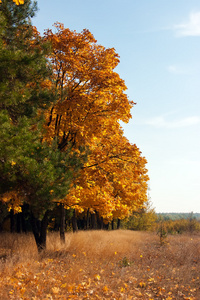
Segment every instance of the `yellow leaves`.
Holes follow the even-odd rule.
[[[24,0],[13,0],[13,3],[14,1],[17,5],[21,5],[24,4]]]
[[[10,290],[9,293],[11,295],[15,294],[14,293],[14,290]],[[1,2],[1,0],[0,0],[0,4]]]
[[[71,242],[67,252],[63,251],[61,256],[52,250],[50,254],[51,259],[45,258],[37,260],[37,258],[26,261],[23,256],[21,265],[18,261],[7,274],[4,270],[0,272],[1,284],[1,291],[2,295],[9,295],[13,299],[37,299],[131,299],[176,299],[178,298],[192,300],[199,299],[198,295],[199,279],[199,269],[193,270],[192,258],[196,256],[195,247],[199,242],[199,237],[196,235],[191,243],[190,237],[176,237],[176,239],[171,238],[170,248],[162,249],[158,249],[154,238],[151,233],[125,231],[115,232],[109,232],[89,232],[82,232],[70,238]],[[123,259],[123,270],[117,262],[113,249],[121,255],[127,255],[126,258],[130,255],[130,259],[134,259],[133,263],[129,264],[129,260]],[[187,274],[182,274],[180,283],[180,274],[181,268],[187,268]],[[51,246],[57,245],[60,236],[54,236],[56,240]],[[190,259],[182,260],[182,255],[187,258],[188,250]],[[77,256],[76,260],[71,259],[73,253]],[[143,263],[139,258],[141,252],[143,256]],[[21,247],[27,247],[28,239],[24,246],[20,243]],[[87,258],[82,255],[86,250]],[[32,243],[29,250],[32,254]],[[25,248],[21,248],[23,254]],[[92,265],[90,262],[91,258],[93,261]],[[184,240],[184,250],[182,246]],[[176,257],[176,262],[174,259],[174,254]],[[35,287],[34,292],[33,296],[33,287]],[[138,249],[144,249],[142,252]],[[163,250],[165,255],[161,254]]]
[[[70,285],[70,287],[69,285],[67,289],[69,293],[73,293],[73,292],[75,288],[75,286],[74,285]]]
[[[20,5],[24,4],[24,0],[13,0],[14,3],[16,3],[16,5]],[[2,3],[2,0],[0,0],[0,3]]]
[[[123,81],[119,77],[113,70],[117,65],[119,61],[114,49],[105,49],[105,47],[97,45],[95,39],[89,31],[85,30],[81,33],[67,29],[60,23],[56,23],[55,26],[58,30],[56,34],[53,34],[52,30],[47,30],[45,34],[47,40],[51,41],[54,51],[51,57],[55,69],[60,71],[55,73],[57,83],[58,81],[57,91],[60,95],[60,99],[55,106],[56,114],[64,116],[58,126],[62,131],[65,127],[65,132],[72,134],[71,128],[76,131],[76,142],[80,143],[79,139],[85,140],[92,137],[93,133],[103,132],[100,127],[110,116],[116,120],[123,119],[125,115],[129,116],[131,107],[130,102],[124,92],[126,88]],[[63,96],[63,88],[68,90],[66,96]],[[51,124],[55,124],[57,116],[51,120]]]
[[[139,282],[138,287],[143,288],[147,287],[146,286],[146,283],[144,281],[140,281],[142,282]]]
[[[101,278],[101,276],[97,274],[95,274],[94,277],[95,280],[99,281]]]
[[[11,163],[12,166],[16,165],[16,162],[12,160]]]
[[[110,289],[106,286],[104,286],[102,290],[107,293],[109,290]]]
[[[127,88],[124,82],[114,70],[119,62],[119,57],[114,48],[108,49],[98,44],[91,33],[87,29],[80,33],[66,28],[60,23],[55,23],[56,33],[51,30],[47,30],[44,38],[52,44],[53,52],[49,57],[55,70],[53,81],[42,83],[45,88],[53,82],[58,82],[55,88],[58,96],[58,100],[49,112],[45,112],[46,124],[46,141],[50,143],[56,135],[61,151],[67,149],[69,144],[73,144],[73,150],[78,151],[80,147],[84,146],[90,150],[87,161],[80,172],[80,176],[74,181],[69,193],[63,201],[66,207],[73,207],[80,213],[89,209],[91,213],[96,210],[101,217],[108,222],[115,218],[126,218],[132,210],[136,209],[146,200],[147,180],[145,166],[146,161],[142,158],[139,150],[135,145],[131,145],[124,136],[119,121],[128,122],[131,116],[130,111],[134,103],[130,101],[125,93]]]
[[[22,211],[22,210],[21,206],[16,205],[12,205],[8,204],[8,211],[10,212],[12,209],[14,212],[14,214],[19,213],[23,212]]]
[[[17,191],[10,191],[5,193],[1,196],[0,200],[6,203],[7,203],[7,207],[8,211],[9,211],[13,210],[14,214],[19,213],[22,211],[21,206],[23,202],[20,195],[19,195]]]

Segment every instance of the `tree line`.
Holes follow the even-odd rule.
[[[131,144],[124,135],[120,122],[128,122],[131,117],[131,108],[136,104],[129,99],[126,93],[127,87],[115,69],[119,62],[119,57],[114,48],[107,48],[98,44],[91,32],[85,29],[81,33],[65,28],[63,24],[56,22],[53,29],[47,29],[42,36],[32,24],[31,19],[37,10],[37,3],[29,0],[22,1],[2,0],[0,4],[0,136],[0,179],[1,219],[6,215],[5,209],[9,212],[11,223],[17,220],[18,229],[30,227],[33,232],[39,252],[46,247],[47,226],[55,219],[55,228],[59,228],[61,237],[64,242],[64,233],[66,225],[65,216],[71,219],[75,231],[78,222],[84,224],[84,228],[95,227],[105,228],[116,220],[120,221],[132,213],[142,209],[147,199],[147,186],[148,178],[146,166],[147,161],[135,144]]]

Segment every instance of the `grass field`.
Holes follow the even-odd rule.
[[[61,244],[57,233],[48,234],[47,250],[39,255],[32,235],[0,234],[0,300],[13,299],[41,300],[64,299],[161,299],[200,299],[200,235],[180,235],[168,236],[164,244],[160,245],[159,236],[154,233],[138,232],[122,230],[118,231],[86,231],[75,234],[67,233],[65,246]]]

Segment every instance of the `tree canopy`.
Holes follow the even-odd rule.
[[[67,209],[72,208],[79,212],[88,211],[92,214],[97,213],[106,223],[116,218],[123,219],[133,212],[142,208],[147,199],[147,184],[148,178],[145,159],[136,145],[130,143],[124,135],[120,122],[128,122],[131,117],[131,109],[135,103],[129,99],[126,93],[127,88],[124,81],[115,70],[119,62],[119,57],[114,48],[109,48],[99,45],[89,30],[84,29],[80,34],[65,27],[60,23],[54,23],[55,32],[49,28],[42,37],[31,23],[31,19],[37,9],[37,5],[29,0],[24,1],[1,0],[0,5],[0,80],[0,127],[0,174],[1,180],[0,191],[1,199],[7,203],[9,209],[19,212],[23,203],[28,203],[33,219],[44,220],[48,211],[53,210],[59,202]],[[45,246],[45,239],[41,240],[36,229],[37,222],[32,224],[38,246]]]
[[[74,207],[80,211],[90,209],[91,212],[97,211],[104,219],[109,220],[115,217],[123,218],[133,210],[141,206],[146,199],[147,182],[148,178],[145,166],[146,162],[136,145],[131,145],[124,136],[119,121],[128,122],[131,117],[131,109],[134,103],[128,99],[126,92],[126,85],[115,70],[120,58],[113,48],[109,49],[97,44],[97,42],[89,31],[85,30],[81,33],[64,28],[63,24],[55,23],[56,32],[47,29],[44,39],[52,44],[52,53],[50,57],[53,69],[53,81],[59,99],[46,114],[47,141],[51,141],[56,135],[59,149],[65,151],[70,143],[76,150],[82,145],[88,146],[90,152],[87,162],[82,169],[78,178],[73,184],[69,194],[64,200],[65,207]]]

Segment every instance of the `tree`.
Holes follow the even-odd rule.
[[[142,207],[147,198],[146,192],[147,186],[148,176],[146,175],[147,171],[145,167],[146,159],[142,157],[140,151],[136,146],[129,143],[120,130],[118,134],[115,127],[115,132],[109,134],[111,135],[102,136],[102,139],[96,139],[96,144],[91,151],[87,161],[80,173],[80,175],[77,179],[66,198],[66,206],[73,207],[80,211],[83,210],[87,211],[88,209],[91,213],[95,212],[107,222],[117,218],[122,219],[128,216],[133,211]]]
[[[68,193],[70,183],[76,174],[82,163],[75,153],[68,151],[61,153],[57,146],[57,142],[53,140],[48,145],[43,139],[44,132],[42,116],[44,112],[55,100],[54,96],[49,86],[49,80],[51,73],[51,69],[46,58],[48,51],[47,45],[43,42],[36,29],[32,27],[30,19],[36,10],[36,3],[31,4],[31,1],[27,0],[23,5],[16,5],[12,0],[3,0],[0,5],[0,20],[1,24],[0,35],[0,42],[1,46],[0,53],[0,94],[1,98],[0,111],[0,138],[1,142],[0,149],[0,193],[2,201],[7,202],[8,208],[16,212],[20,212],[22,204],[26,202],[29,206],[32,223],[32,227],[36,242],[39,251],[46,247],[46,232],[48,221],[48,213],[56,206],[58,201]]]
[[[114,49],[108,49],[97,44],[92,34],[88,30],[84,30],[81,34],[64,28],[63,24],[57,23],[55,25],[57,32],[54,34],[51,30],[47,30],[45,34],[46,40],[52,44],[52,53],[49,58],[52,62],[54,73],[53,78],[58,97],[58,101],[52,107],[50,112],[46,114],[47,122],[47,133],[46,140],[49,141],[56,136],[58,140],[59,149],[64,150],[70,144],[77,149],[81,146],[86,145],[90,147],[91,141],[93,137],[101,136],[102,132],[109,130],[109,119],[127,122],[131,118],[130,110],[134,103],[130,101],[125,93],[126,89],[125,83],[114,70],[119,62],[119,58]]]
[[[127,98],[125,83],[114,70],[119,62],[119,58],[114,49],[108,49],[97,44],[95,39],[89,31],[85,30],[81,33],[67,29],[60,23],[55,23],[56,33],[48,29],[45,34],[45,39],[51,43],[53,51],[50,57],[54,71],[54,86],[57,92],[58,100],[46,115],[46,126],[47,130],[46,141],[50,141],[56,137],[58,142],[58,147],[64,152],[70,143],[74,149],[78,150],[80,146],[87,146],[90,150],[88,160],[82,169],[80,177],[72,184],[70,192],[62,201],[66,208],[74,208],[80,212],[84,211],[96,212],[107,221],[113,218],[124,218],[132,210],[142,205],[146,198],[148,176],[145,168],[146,160],[142,158],[139,150],[135,145],[131,145],[124,136],[118,121],[128,122],[131,116],[130,111],[134,103]]]
[[[152,208],[152,204],[149,198],[146,202],[145,200],[143,207],[137,210],[133,211],[133,212],[125,223],[126,228],[134,230],[140,230],[144,231],[149,230],[155,230],[156,223],[158,219],[154,208]]]
[[[53,98],[50,99],[50,94],[47,87],[45,88],[41,88],[40,84],[50,75],[51,71],[48,65],[45,56],[48,52],[47,45],[44,44],[37,31],[31,24],[30,19],[34,14],[37,9],[36,3],[31,4],[31,0],[27,0],[24,5],[17,6],[10,0],[4,0],[0,6],[0,23],[1,27],[0,36],[1,49],[0,80],[0,95],[1,99],[0,110],[6,110],[14,123],[17,123],[20,117],[36,118],[38,109],[44,110],[45,106],[52,104]],[[40,121],[35,119],[34,119],[33,123]]]

